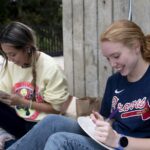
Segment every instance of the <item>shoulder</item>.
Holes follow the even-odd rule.
[[[55,63],[55,62],[54,58],[47,54],[43,52],[40,52],[40,59],[45,60],[47,63],[47,61],[50,62]]]
[[[147,76],[150,77],[150,64],[145,74],[146,78]]]
[[[46,73],[50,72],[51,74],[55,74],[59,72],[63,73],[62,69],[60,67],[56,62],[54,58],[42,52],[41,53],[39,59],[37,63],[37,70],[42,70],[48,72]]]
[[[51,68],[51,67],[55,68],[56,66],[56,69],[58,65],[57,64],[54,59],[54,58],[47,54],[42,52],[40,52],[40,56],[37,62],[37,65],[42,67],[46,67],[47,69],[47,67]]]

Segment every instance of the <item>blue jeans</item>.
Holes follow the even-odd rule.
[[[70,119],[70,118],[59,115],[49,115],[46,117],[36,125],[24,136],[6,150],[106,150],[106,148],[103,148],[89,137],[86,134],[79,126],[76,120]]]

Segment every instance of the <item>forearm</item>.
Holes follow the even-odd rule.
[[[40,112],[49,113],[53,113],[57,114],[60,112],[58,111],[57,111],[53,108],[51,104],[45,102],[43,103],[37,103],[36,101],[32,101],[32,106],[31,103],[29,100],[24,100],[26,99],[22,100],[22,104],[20,104],[24,107],[29,107],[31,104],[31,109],[33,109]]]
[[[128,146],[124,149],[127,150],[149,150],[150,148],[150,144],[149,146],[150,140],[150,138],[137,138],[127,137],[129,142],[128,141]]]

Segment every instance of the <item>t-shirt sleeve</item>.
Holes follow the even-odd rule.
[[[58,112],[61,108],[61,105],[66,101],[69,95],[68,91],[68,87],[66,79],[63,73],[59,67],[58,66],[54,66],[52,71],[48,73],[49,75],[49,79],[46,87],[44,93],[44,100],[52,105],[54,109],[58,110]]]

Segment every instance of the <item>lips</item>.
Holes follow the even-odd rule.
[[[115,70],[118,72],[119,72],[123,69],[121,68],[116,68]]]
[[[125,67],[125,65],[123,66],[115,67],[115,70],[118,72],[123,72],[123,71]]]
[[[123,67],[115,67],[115,69],[117,72],[121,72],[123,69]]]

